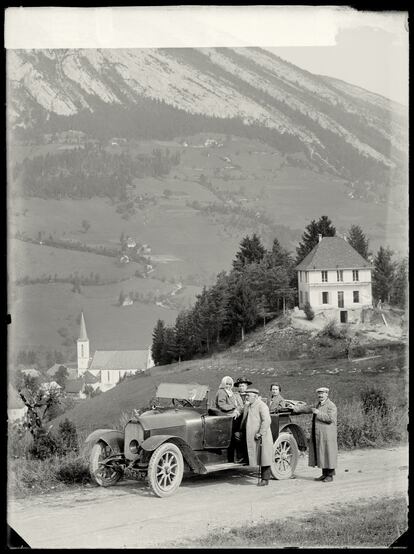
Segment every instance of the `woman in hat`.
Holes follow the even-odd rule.
[[[285,403],[284,399],[281,395],[281,387],[278,383],[273,383],[270,387],[271,396],[268,402],[268,405],[270,413],[276,413],[280,411],[280,409],[285,407]]]
[[[313,415],[311,439],[309,446],[309,466],[313,467],[317,466],[322,469],[322,475],[314,480],[325,482],[332,482],[337,464],[337,409],[334,403],[328,398],[329,390],[327,387],[321,387],[315,390],[318,396],[318,402],[315,408],[311,408]]]
[[[253,384],[252,383],[252,382],[247,379],[243,377],[241,377],[236,380],[233,387],[237,387],[237,392],[234,393],[236,398],[236,402],[238,406],[239,407],[240,407],[242,411],[246,400],[246,391],[248,386]]]
[[[242,409],[238,408],[236,400],[235,395],[232,389],[233,387],[233,380],[230,376],[225,376],[222,380],[219,387],[215,400],[215,404],[218,410],[229,415],[233,415],[236,419],[241,413]]]
[[[247,447],[249,461],[249,465],[254,466],[260,466],[261,472],[261,480],[258,484],[258,486],[268,485],[271,474],[270,465],[271,467],[273,448],[273,441],[271,429],[271,419],[268,407],[259,397],[259,390],[255,388],[249,387],[246,392],[247,396],[246,403],[243,416],[242,427],[245,426]]]

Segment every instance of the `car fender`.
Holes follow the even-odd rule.
[[[279,428],[279,434],[282,432],[291,432],[291,433],[295,439],[297,444],[300,451],[305,451],[307,448],[307,437],[305,431],[298,425],[294,423],[287,423]]]
[[[110,429],[98,429],[90,434],[86,439],[84,448],[87,451],[93,447],[97,442],[102,441],[106,443],[115,452],[123,452],[124,448],[124,433],[118,430]]]
[[[204,474],[207,473],[207,469],[190,447],[182,438],[172,435],[153,435],[141,443],[141,448],[147,452],[153,452],[160,446],[166,442],[171,442],[180,448],[181,451],[185,460],[192,470],[196,473]]]

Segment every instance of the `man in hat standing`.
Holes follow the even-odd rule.
[[[273,440],[271,430],[271,419],[268,407],[259,397],[259,390],[255,388],[249,387],[246,392],[246,401],[242,421],[242,429],[245,425],[247,449],[250,466],[260,466],[261,480],[257,486],[263,486],[268,485],[271,474],[270,468],[272,459],[273,447]]]
[[[322,475],[314,480],[325,482],[323,483],[332,482],[337,464],[337,409],[334,403],[328,397],[329,393],[329,389],[325,387],[321,387],[316,390],[318,397],[317,407],[311,408],[313,414],[312,431],[309,449],[309,466],[313,467],[317,466],[322,469]]]

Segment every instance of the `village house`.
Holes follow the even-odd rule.
[[[311,251],[296,267],[298,280],[299,302],[299,308],[303,308],[307,301],[315,313],[322,312],[343,323],[360,320],[363,308],[372,307],[371,271],[373,267],[345,239],[337,236],[333,237],[323,237],[319,234],[319,242]]]
[[[22,400],[19,395],[15,387],[9,384],[8,388],[7,405],[7,413],[8,421],[11,422],[21,420],[25,415],[27,411],[27,408]]]
[[[92,359],[90,357],[90,346],[87,334],[85,320],[82,312],[79,337],[77,341],[78,371],[77,378],[85,381],[87,376],[91,376],[97,379],[95,383],[89,382],[84,384],[90,384],[95,388],[99,387],[102,392],[111,389],[122,379],[126,376],[142,371],[154,366],[150,348],[143,350],[132,350],[110,351],[96,350]],[[77,394],[82,395],[82,386]],[[73,383],[74,388],[78,387],[77,383]]]

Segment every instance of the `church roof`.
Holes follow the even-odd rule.
[[[86,331],[86,326],[84,318],[83,311],[81,315],[80,328],[79,339],[77,340],[88,340],[87,334]]]
[[[113,351],[102,351],[96,350],[89,369],[98,370],[147,370],[148,350],[135,350]]]
[[[82,376],[83,379],[85,384],[89,384],[96,383],[100,381],[100,379],[94,375],[89,371],[86,371]]]
[[[317,269],[321,270],[334,269],[353,269],[372,268],[371,264],[366,260],[343,238],[335,236],[336,237],[323,237],[305,258],[296,266],[295,270],[310,270]]]
[[[75,379],[67,380],[65,384],[65,389],[66,393],[79,393],[82,389],[85,383],[84,382],[82,378],[78,378],[80,379]]]

